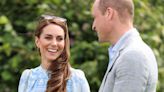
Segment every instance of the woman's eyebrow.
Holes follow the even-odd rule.
[[[57,37],[64,37],[64,35],[60,34],[58,34]],[[45,34],[45,36],[54,36],[50,34],[49,34]]]
[[[47,36],[53,36],[50,34],[44,34]]]

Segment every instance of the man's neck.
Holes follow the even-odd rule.
[[[110,41],[113,46],[117,43],[122,36],[127,32],[130,31],[131,28],[132,30],[133,26],[126,26],[128,27],[124,26],[118,26],[120,27],[116,27],[115,34],[114,33],[112,37],[114,38],[110,40],[112,41]]]

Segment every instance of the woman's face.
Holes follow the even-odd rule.
[[[65,42],[64,37],[65,39],[64,35],[64,31],[63,28],[62,28],[59,26],[54,24],[50,24],[46,26],[42,29],[42,32],[39,38],[37,37],[35,38],[35,42],[38,48],[40,49],[41,57],[42,60],[51,61],[55,60],[56,59],[60,56],[63,51],[65,46]]]

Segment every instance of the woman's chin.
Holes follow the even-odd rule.
[[[49,61],[54,61],[58,58],[56,57],[50,57],[46,59]]]

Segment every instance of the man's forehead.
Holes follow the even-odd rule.
[[[98,10],[98,0],[95,0],[91,8],[92,13],[94,13],[97,8]]]

